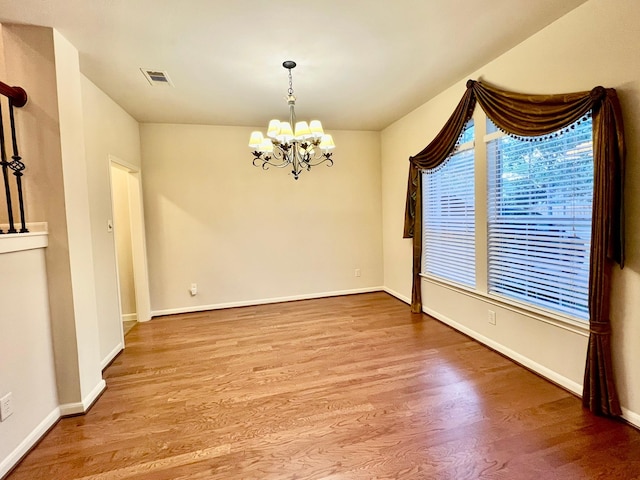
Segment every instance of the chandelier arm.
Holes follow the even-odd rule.
[[[273,154],[273,158],[274,158],[280,161],[285,164],[291,163],[290,162],[290,161],[288,153],[286,146],[284,146],[280,144],[274,144]]]
[[[293,150],[296,162],[300,165],[301,165],[306,163],[305,158],[305,154],[304,156],[302,152],[304,149],[300,146],[304,144],[302,144],[298,142],[294,142]]]
[[[289,163],[279,163],[277,164],[270,161],[263,161],[265,160],[261,161],[262,165],[257,165],[254,163],[255,166],[260,166],[265,170],[267,170],[269,165],[270,166],[277,168],[284,168],[290,165]]]
[[[310,167],[320,165],[320,164],[328,162],[328,166],[332,166],[333,164],[332,153],[321,154],[323,156],[313,163],[311,163],[311,161],[307,162],[307,163]]]
[[[302,171],[303,160],[300,154],[298,143],[294,142],[292,146],[291,156],[292,158],[292,167],[293,165],[292,173],[297,180],[298,176]]]
[[[272,166],[278,168],[283,168],[288,166],[291,162],[287,159],[275,158],[279,163],[274,163],[274,157],[267,155],[263,155],[263,153],[255,151],[256,152],[252,152],[254,156],[253,165],[257,167],[261,167],[265,170],[268,170],[269,166]]]
[[[333,166],[332,153],[330,152],[323,152],[319,149],[317,144],[311,144],[310,148],[307,148],[308,156],[304,163],[310,167],[319,165],[326,162],[330,162],[328,166]]]

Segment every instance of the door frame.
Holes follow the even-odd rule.
[[[109,153],[108,157],[109,169],[109,179],[111,203],[111,221],[113,226],[114,207],[112,168],[118,168],[127,171],[129,199],[130,221],[132,254],[137,321],[145,322],[151,319],[151,314],[145,232],[141,171],[140,167],[130,164]],[[122,310],[120,294],[120,282],[119,278],[117,243],[114,234],[112,238],[116,260],[115,264],[117,285],[119,318],[122,329]]]

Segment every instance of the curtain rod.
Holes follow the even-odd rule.
[[[1,94],[11,99],[13,106],[18,107],[23,107],[27,102],[27,94],[25,90],[20,87],[12,87],[0,81],[0,94]]]

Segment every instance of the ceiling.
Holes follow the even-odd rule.
[[[284,98],[288,87],[287,71],[281,66],[284,60],[295,60],[298,65],[293,71],[293,86],[297,98],[296,113],[301,120],[321,119],[326,129],[380,130],[459,80],[511,48],[585,1],[581,0],[337,0],[280,0],[276,2],[259,0],[0,0],[0,23],[22,23],[54,27],[79,50],[81,70],[93,82],[140,122],[265,126],[270,118],[289,116]],[[166,71],[175,86],[151,86],[139,68]]]

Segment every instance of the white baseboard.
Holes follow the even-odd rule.
[[[411,299],[393,290],[386,287],[385,286],[382,290],[394,297],[410,305],[411,303]]]
[[[123,322],[130,321],[137,321],[137,313],[131,313],[129,314],[122,314],[121,318]]]
[[[60,417],[60,408],[56,408],[46,416],[8,456],[0,461],[0,478],[7,474],[23,457],[47,432],[58,420]]]
[[[101,362],[101,370],[104,370],[111,362],[124,348],[123,344],[122,343],[118,343],[116,347],[110,352],[107,355]]]
[[[623,417],[627,422],[633,426],[638,429],[640,429],[640,414],[639,414],[628,409],[624,407],[621,407],[623,413]]]
[[[89,408],[106,388],[106,383],[104,379],[101,379],[91,392],[80,402],[70,403],[60,405],[60,416],[68,416],[86,413]]]
[[[96,386],[81,402],[65,404],[61,405],[48,414],[27,436],[8,456],[0,461],[0,478],[7,474],[23,457],[48,431],[60,418],[65,416],[85,413],[96,400],[106,387],[106,383],[103,378]]]
[[[431,316],[465,334],[481,343],[510,358],[520,364],[580,397],[582,396],[582,385],[562,375],[503,345],[439,313],[423,306],[423,312]]]
[[[167,315],[198,312],[203,311],[259,305],[320,298],[347,295],[367,293],[383,291],[383,286],[348,290],[318,293],[284,297],[251,300],[245,301],[224,303],[208,305],[204,305],[158,310],[151,311],[152,317]]]

